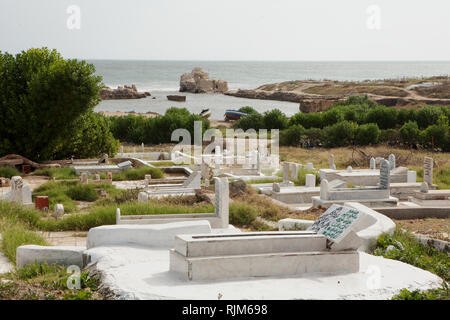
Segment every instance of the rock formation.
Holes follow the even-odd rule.
[[[151,95],[150,94],[149,92],[138,92],[135,85],[134,84],[131,86],[120,86],[119,85],[117,89],[108,88],[110,87],[105,87],[100,91],[100,95],[102,100],[123,99],[137,99],[144,98]]]
[[[217,80],[209,79],[209,74],[205,72],[199,67],[193,69],[191,73],[186,73],[181,76],[180,83],[180,92],[203,93],[223,93],[228,91],[228,85],[227,81],[221,80]]]

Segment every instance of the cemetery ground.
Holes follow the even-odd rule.
[[[49,245],[54,244],[48,234],[62,233],[69,234],[74,238],[83,238],[89,229],[98,226],[115,224],[115,209],[120,205],[121,215],[147,215],[189,213],[206,213],[214,211],[214,206],[204,195],[208,190],[193,196],[172,196],[153,200],[146,203],[136,202],[139,190],[121,190],[110,184],[78,184],[78,177],[73,168],[56,168],[36,170],[33,174],[26,175],[0,168],[0,176],[22,175],[25,181],[30,183],[34,195],[48,195],[50,200],[50,208],[49,213],[0,200],[0,233],[2,237],[0,250],[14,265],[17,246],[25,244]],[[66,284],[68,275],[63,267],[43,265],[31,265],[23,269],[14,269],[9,273],[0,275],[0,299],[104,299],[113,298],[109,293],[101,291],[98,276],[89,270],[83,270],[81,277],[81,290],[69,290]],[[378,146],[358,149],[344,148],[307,150],[289,147],[280,147],[281,161],[313,162],[316,168],[327,168],[330,152],[335,155],[337,168],[345,168],[350,165],[355,168],[364,167],[370,157],[386,157],[391,153],[397,154],[397,164],[417,170],[419,182],[423,174],[422,164],[424,156],[433,156],[435,163],[434,180],[440,189],[450,188],[450,158],[445,154]],[[380,237],[378,245],[373,254],[402,261],[437,274],[445,281],[449,281],[449,269],[448,254],[438,252],[416,242],[410,232],[421,234],[448,241],[450,219],[431,219],[396,220],[397,229],[394,235]],[[312,208],[304,211],[294,211],[285,206],[279,205],[248,187],[244,193],[231,195],[230,212],[230,223],[244,231],[277,231],[276,222],[285,218],[293,218],[311,220],[317,219],[325,210]],[[162,171],[154,168],[136,168],[113,174],[113,181],[142,180],[147,173],[153,177],[164,177]],[[445,282],[441,289],[424,293],[403,291],[394,298],[399,299],[449,299],[449,292]],[[64,204],[65,214],[61,219],[55,219],[51,213],[56,202]],[[174,146],[169,144],[164,146],[146,147],[146,151],[169,149]],[[175,164],[170,161],[163,161],[157,166],[171,166]],[[127,145],[124,152],[130,151],[137,146]]]

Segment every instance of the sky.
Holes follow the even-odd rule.
[[[0,51],[15,53],[28,48],[45,46],[60,51],[65,58],[143,60],[249,60],[352,61],[359,60],[450,61],[450,0],[270,0],[24,0],[0,0]]]

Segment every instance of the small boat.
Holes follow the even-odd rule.
[[[199,115],[204,118],[207,119],[211,116],[211,112],[210,109],[203,109]]]
[[[171,101],[184,102],[186,101],[186,96],[180,95],[169,95],[168,94],[167,99]]]
[[[226,121],[233,120],[238,120],[242,117],[247,116],[248,114],[237,110],[233,110],[229,109],[231,110],[226,110],[225,115],[224,113],[225,119]]]

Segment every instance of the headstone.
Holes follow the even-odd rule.
[[[22,196],[21,203],[25,205],[32,204],[32,193],[30,185],[27,183],[23,183],[22,190]]]
[[[183,184],[183,187],[188,188],[196,189],[200,189],[201,187],[201,173],[198,171],[193,171]]]
[[[138,202],[147,202],[149,198],[148,193],[144,192],[139,192],[138,197]]]
[[[112,182],[113,177],[112,172],[107,172],[106,178],[108,179],[106,180],[111,180]]]
[[[272,187],[272,191],[275,192],[279,192],[281,191],[280,184],[278,183],[273,183]]]
[[[352,172],[353,170],[351,166],[348,166],[347,168],[347,172]]]
[[[133,147],[133,154],[136,154],[136,147]]]
[[[122,145],[120,148],[120,154],[122,155],[124,153],[124,149]]]
[[[13,176],[11,179],[11,184],[10,201],[18,203],[22,203],[22,194],[23,182],[22,177],[18,176]]]
[[[64,214],[64,208],[63,204],[56,204],[54,207],[54,215],[55,219],[57,219],[61,218]]]
[[[416,183],[417,177],[417,173],[416,171],[408,170],[407,177],[407,183]]]
[[[132,162],[130,161],[127,161],[120,163],[117,165],[120,169],[124,170],[125,169],[130,169],[132,166]]]
[[[95,174],[95,181],[100,181],[100,175],[99,174]]]
[[[328,198],[328,194],[329,188],[328,181],[325,179],[321,181],[320,190],[320,199],[325,200],[329,199]]]
[[[430,157],[425,157],[424,162],[424,179],[423,177],[424,182],[427,182],[430,187],[433,183],[433,159]]]
[[[283,165],[283,184],[288,184],[289,182],[289,171],[290,167],[288,162],[284,162]]]
[[[214,177],[215,187],[215,212],[217,216],[221,218],[222,222],[222,228],[228,228],[229,222],[229,186],[227,178],[220,178]]]
[[[313,163],[307,163],[306,168],[308,170],[315,170]]]
[[[390,166],[390,170],[392,170],[396,168],[396,159],[394,154],[390,154],[388,158],[389,164]]]
[[[145,152],[145,148],[144,143],[141,144],[142,152],[143,154]]]
[[[429,191],[429,186],[427,182],[422,182],[420,189],[420,192],[424,193],[428,193]]]
[[[297,164],[293,163],[289,163],[290,171],[290,178],[293,180],[297,180],[298,178],[298,169]]]
[[[312,188],[315,187],[316,183],[316,176],[313,174],[306,174],[305,186],[308,188]]]
[[[330,155],[329,164],[329,168],[333,170],[336,170],[335,161],[334,159],[334,155],[332,154]]]
[[[106,163],[108,158],[108,154],[103,154],[103,155],[98,162],[99,164]]]
[[[383,189],[389,189],[390,185],[390,164],[388,161],[384,160],[383,160],[380,165],[380,188]]]
[[[358,210],[353,208],[337,205],[332,205],[328,210],[313,223],[314,224],[307,229],[323,235],[327,238],[327,239],[335,243],[338,243],[342,240],[351,232],[353,227],[357,224],[357,220],[361,218],[364,214]]]
[[[372,157],[370,160],[370,168],[371,170],[375,170],[376,168],[376,162],[375,158]]]
[[[116,211],[116,224],[120,224],[121,216],[120,208],[117,208]]]
[[[80,183],[83,184],[87,184],[88,182],[88,174],[85,172],[83,172],[80,177]]]

